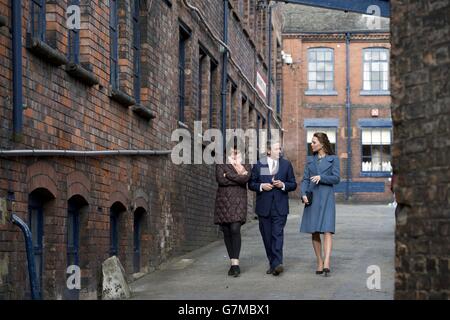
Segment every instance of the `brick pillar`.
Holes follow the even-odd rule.
[[[450,299],[449,273],[450,265],[450,192],[450,167],[449,163],[450,143],[450,86],[448,81],[450,64],[450,27],[448,17],[450,6],[449,1],[422,1],[408,2],[392,0],[391,30],[392,34],[392,63],[391,67],[393,104],[392,113],[394,124],[393,167],[398,176],[398,181],[395,191],[399,206],[396,217],[396,260],[395,299]]]

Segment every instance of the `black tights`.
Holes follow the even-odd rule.
[[[231,223],[228,223],[220,225],[224,235],[224,240],[228,253],[230,259],[239,259],[239,256],[241,248],[241,236],[240,232],[241,224],[240,222],[235,222]]]

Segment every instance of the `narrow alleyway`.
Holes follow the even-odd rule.
[[[265,274],[267,263],[257,221],[253,220],[246,224],[243,229],[241,260],[241,276],[237,278],[226,276],[229,267],[225,248],[222,241],[217,241],[205,247],[168,262],[160,269],[132,283],[133,299],[203,300],[258,299],[392,299],[394,288],[394,208],[387,205],[338,205],[336,229],[331,267],[331,276],[327,278],[315,274],[315,259],[309,235],[298,233],[302,207],[297,201],[291,201],[291,210],[285,231],[285,246],[284,257],[285,273],[278,277]],[[369,290],[366,285],[368,277],[367,268],[372,265],[380,266],[381,273],[381,289]]]

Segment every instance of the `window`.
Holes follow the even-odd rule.
[[[377,92],[386,94],[389,89],[389,50],[385,48],[370,48],[363,50],[363,89],[361,94],[372,94]]]
[[[209,92],[210,95],[209,100],[209,128],[213,128],[213,116],[214,108],[216,84],[216,79],[218,75],[218,65],[212,61],[211,62],[210,67],[210,71]]]
[[[184,27],[180,25],[179,36],[179,60],[178,64],[179,78],[179,90],[178,94],[179,100],[179,121],[184,123],[185,119],[185,81],[186,83],[185,76],[186,54],[186,45],[189,38],[189,33]]]
[[[37,38],[45,43],[46,23],[46,0],[31,0],[30,6],[31,18],[31,35],[33,38]]]
[[[199,65],[198,74],[198,87],[199,85],[198,92],[198,108],[196,118],[198,120],[202,120],[202,105],[203,101],[202,97],[204,88],[204,82],[203,84],[204,74],[203,76],[204,68],[204,63],[206,59],[206,53],[200,47],[199,52],[199,58],[198,67]]]
[[[133,52],[133,75],[134,97],[136,104],[140,104],[141,100],[140,96],[141,94],[141,72],[140,63],[141,51],[140,20],[140,0],[132,0],[132,14],[133,36],[132,50]]]
[[[327,48],[314,48],[308,50],[308,90],[305,94],[337,94],[334,90],[334,54],[333,49]]]
[[[392,169],[391,164],[391,128],[362,128],[362,172],[391,172]]]
[[[73,200],[69,200],[68,205],[68,213],[67,230],[68,234],[67,243],[68,265],[79,265],[79,211],[79,207]]]
[[[261,116],[258,112],[257,115],[257,119],[256,123],[257,137],[256,135],[257,143],[257,158],[259,161],[260,155],[260,138],[261,120]]]
[[[71,198],[68,202],[67,235],[67,265],[69,266],[73,265],[80,266],[79,257],[79,250],[80,228],[80,211],[81,207],[75,198]],[[79,289],[71,289],[73,290],[68,290],[69,292],[65,298],[72,300],[78,300],[79,296]]]
[[[334,68],[333,63],[333,49],[320,48],[318,49],[312,49],[308,50],[308,90],[334,90],[333,71]]]
[[[29,215],[29,220],[30,230],[32,233],[33,255],[35,267],[35,271],[39,288],[42,288],[43,268],[43,240],[44,226],[43,203],[38,197],[34,195],[30,195],[29,200],[29,205],[28,209]]]
[[[118,256],[119,246],[119,216],[121,211],[122,211],[119,207],[120,205],[116,203],[111,207],[110,212],[110,256]]]
[[[237,118],[237,110],[235,110],[235,108],[237,109],[237,87],[235,83],[233,82],[231,82],[231,95],[230,104],[229,111],[230,109],[229,120],[229,124],[230,122],[229,128],[233,128],[235,124],[234,120],[233,122],[235,115]]]
[[[140,208],[134,213],[134,241],[133,239],[134,247],[133,245],[134,251],[133,262],[134,268],[134,272],[136,273],[140,272],[141,252],[141,247],[142,227],[142,223],[145,212],[146,211]]]
[[[245,124],[245,115],[244,113],[247,107],[247,98],[243,93],[241,96],[241,103],[240,108],[238,113],[237,124],[237,128],[246,129],[248,128],[246,127],[242,127],[242,123],[244,122]],[[244,120],[243,118],[244,116]]]
[[[279,117],[281,117],[281,94],[280,90],[277,90],[276,97],[276,112]]]
[[[327,134],[329,140],[332,148],[333,153],[336,154],[336,128],[332,128],[326,127],[328,128],[322,127],[323,128],[317,127],[315,128],[308,128],[307,131],[307,156],[313,156],[313,152],[311,148],[311,144],[314,133],[318,132],[322,132]]]
[[[69,61],[73,63],[78,64],[80,63],[79,54],[80,56],[80,30],[74,28],[69,30],[68,39],[68,46],[69,52],[68,57]],[[70,0],[69,6],[70,5],[80,5],[80,1],[78,0]]]
[[[119,88],[119,82],[118,51],[118,21],[117,4],[117,0],[110,0],[110,60],[110,79],[111,85],[113,89],[118,90]]]

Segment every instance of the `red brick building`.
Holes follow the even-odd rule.
[[[253,0],[215,1],[161,0],[109,0],[109,7],[102,2],[82,0],[54,1],[35,0],[19,1],[0,0],[0,31],[0,140],[2,153],[0,157],[0,299],[21,299],[30,297],[24,235],[12,222],[12,214],[16,215],[29,225],[33,234],[33,255],[41,297],[45,299],[97,299],[101,288],[101,263],[112,254],[119,257],[128,275],[149,272],[172,256],[197,248],[217,239],[220,234],[212,221],[216,186],[214,165],[174,165],[168,153],[177,142],[170,139],[174,129],[185,128],[192,134],[195,120],[204,120],[203,128],[220,128],[223,120],[227,128],[279,127],[280,115],[270,111],[268,105],[275,106],[281,85],[281,36],[279,15],[274,12],[272,37],[268,35],[268,7]],[[67,266],[77,263],[81,268],[81,290],[67,290]],[[72,30],[66,25],[66,10],[69,5],[80,6],[81,28]],[[149,150],[164,151],[151,155],[90,155],[85,151]],[[45,150],[80,150],[84,155],[51,154],[27,156],[18,150]],[[218,41],[223,40],[226,24],[230,51],[224,68],[224,48]],[[257,74],[271,94],[256,89]],[[226,104],[226,113],[222,113],[222,96]],[[251,196],[248,211],[253,212]],[[17,151],[12,156],[3,151]],[[273,77],[267,74],[271,66]]]
[[[310,7],[287,5],[283,8],[284,16],[283,39],[283,52],[292,57],[292,62],[283,66],[283,123],[286,155],[293,161],[297,178],[301,179],[307,155],[312,155],[309,145],[314,132],[322,131],[327,133],[334,148],[341,161],[341,182],[337,187],[338,199],[344,200],[387,203],[393,201],[390,189],[392,128],[389,80],[389,27],[387,19],[381,18],[380,27],[372,31],[363,15]]]

